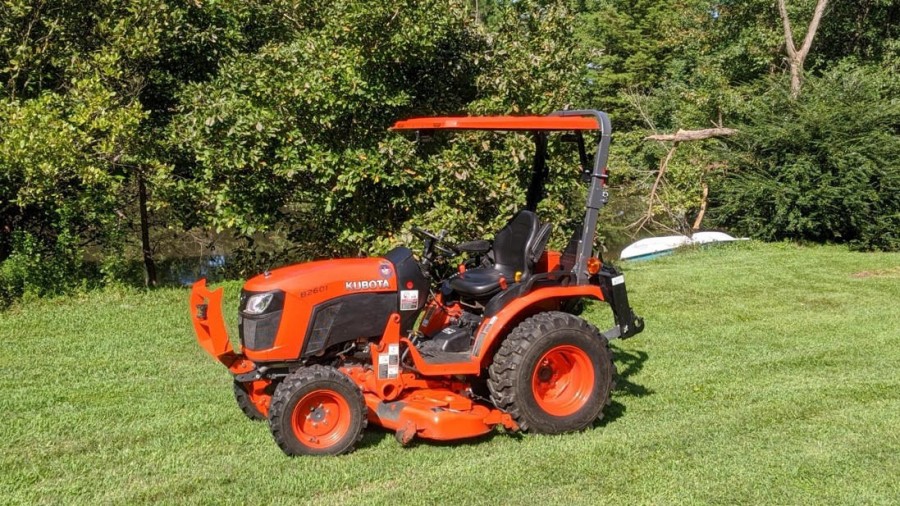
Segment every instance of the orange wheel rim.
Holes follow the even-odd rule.
[[[532,388],[535,400],[542,410],[553,416],[569,416],[581,409],[588,401],[593,390],[595,374],[592,362],[586,352],[579,348],[569,345],[561,345],[548,350],[538,361],[532,374]]]
[[[296,405],[292,415],[292,428],[296,437],[305,445],[314,448],[324,449],[336,444],[348,433],[351,423],[351,412],[349,404],[341,395],[329,390],[316,390],[305,395]]]

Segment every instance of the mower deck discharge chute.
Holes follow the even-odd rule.
[[[599,417],[609,400],[615,371],[607,341],[632,336],[643,330],[643,322],[630,308],[623,275],[592,253],[599,211],[605,203],[610,124],[605,112],[560,111],[547,116],[418,118],[397,122],[392,130],[482,130],[530,132],[537,145],[526,204],[493,238],[456,244],[439,235],[415,227],[412,232],[424,241],[423,253],[417,259],[409,248],[397,247],[381,258],[334,259],[286,266],[249,279],[242,289],[239,306],[240,351],[234,350],[225,329],[221,310],[222,288],[211,292],[203,279],[194,284],[190,298],[192,321],[201,347],[232,372],[236,402],[248,418],[268,421],[275,441],[286,454],[337,454],[351,451],[369,422],[393,430],[404,445],[416,437],[448,441],[482,435],[497,427],[541,433],[559,433],[586,429]],[[534,212],[545,191],[547,137],[554,132],[564,132],[577,147],[588,192],[584,218],[563,252],[546,250],[553,224],[541,222]],[[617,325],[603,333],[568,311],[583,298],[609,302]],[[438,255],[468,257],[453,276],[436,280],[433,267]],[[585,145],[590,135],[596,134],[596,151],[591,164]]]

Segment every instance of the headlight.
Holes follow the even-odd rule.
[[[247,301],[244,311],[247,314],[255,315],[262,314],[268,308],[274,297],[274,293],[265,293],[263,294],[257,294],[250,297]]]

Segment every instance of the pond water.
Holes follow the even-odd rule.
[[[158,278],[161,285],[168,285],[189,286],[202,277],[212,283],[222,281],[225,276],[225,270],[228,260],[228,256],[224,254],[215,254],[202,257],[193,257],[166,259],[157,263]]]

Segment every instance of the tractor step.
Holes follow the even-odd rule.
[[[424,360],[430,364],[443,364],[465,362],[470,361],[471,349],[459,351],[445,351],[441,349],[441,342],[434,340],[427,340],[417,345],[416,348]]]
[[[445,352],[441,351],[436,353],[422,353],[422,357],[428,364],[447,364],[467,362],[471,360],[471,352],[468,350],[461,352]]]

